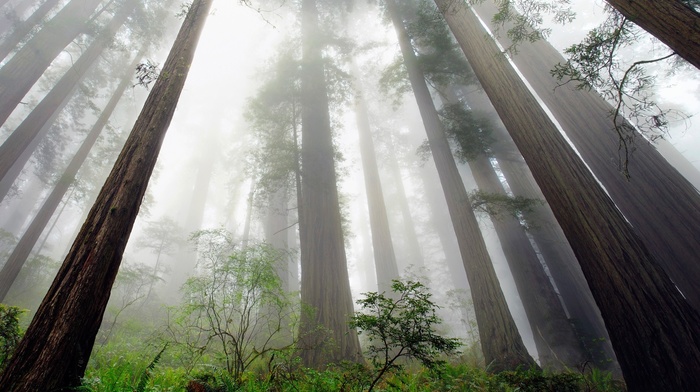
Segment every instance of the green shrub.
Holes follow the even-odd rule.
[[[19,324],[19,317],[25,311],[17,307],[0,304],[0,369],[3,368],[6,361],[12,354],[20,340],[22,335]]]

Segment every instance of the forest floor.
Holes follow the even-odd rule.
[[[139,392],[171,391],[176,392],[286,391],[305,392],[323,392],[334,391],[357,392],[367,391],[375,372],[370,367],[354,364],[341,365],[322,371],[298,367],[293,370],[280,363],[268,367],[268,363],[262,363],[237,378],[222,369],[210,368],[189,369],[185,366],[177,367],[165,364],[158,364],[123,355],[112,359],[107,363],[91,363],[80,391],[99,392],[134,391]],[[535,392],[549,391],[556,392],[625,392],[624,384],[613,379],[610,373],[594,370],[583,374],[577,371],[545,372],[538,370],[521,370],[491,374],[479,366],[464,363],[444,365],[437,371],[415,366],[409,366],[387,375],[374,387],[373,391],[410,391],[415,392],[442,391]]]

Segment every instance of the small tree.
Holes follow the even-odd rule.
[[[459,339],[443,337],[435,333],[434,326],[442,322],[436,315],[438,306],[430,300],[431,295],[425,286],[418,282],[411,281],[403,282],[393,279],[392,286],[393,294],[388,296],[374,292],[365,293],[365,298],[357,301],[362,306],[363,311],[354,315],[350,322],[351,328],[357,328],[359,334],[366,333],[370,344],[366,351],[372,363],[377,370],[377,374],[370,384],[370,392],[387,372],[402,367],[398,362],[401,357],[417,359],[429,369],[434,369],[444,362],[438,358],[440,353],[449,355],[457,353],[457,349],[461,344]]]
[[[218,252],[230,250],[226,234],[218,231],[204,231],[194,236],[195,241],[208,240],[211,244],[198,244],[198,248],[204,248],[197,274],[188,280],[183,287],[186,303],[178,310],[175,322],[168,327],[174,342],[187,350],[191,359],[195,360],[208,354],[224,365],[228,373],[237,381],[250,365],[265,354],[289,348],[293,345],[289,323],[293,318],[294,308],[291,300],[282,287],[282,283],[275,271],[276,264],[284,255],[270,246],[263,244],[234,249],[229,253]]]

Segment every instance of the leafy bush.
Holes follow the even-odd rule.
[[[4,368],[5,361],[10,357],[21,338],[22,334],[19,325],[19,316],[25,311],[17,307],[9,306],[0,303],[0,369]]]
[[[296,318],[297,309],[290,295],[284,292],[276,268],[284,257],[282,253],[265,244],[252,245],[244,248],[229,247],[228,234],[216,230],[199,232],[194,236],[202,257],[196,275],[188,280],[183,287],[185,303],[175,310],[175,317],[168,327],[168,333],[172,342],[189,366],[209,358],[213,366],[223,368],[236,379],[240,379],[249,367],[267,356],[293,347],[294,340],[292,324]]]
[[[386,373],[394,369],[400,369],[401,365],[397,361],[401,358],[412,358],[418,360],[429,369],[435,369],[444,362],[439,359],[440,354],[455,354],[460,344],[458,339],[443,337],[435,333],[434,326],[441,322],[436,313],[437,305],[430,300],[431,295],[425,286],[418,282],[409,281],[404,283],[395,279],[392,283],[393,295],[388,296],[374,292],[366,293],[364,299],[357,301],[362,307],[365,313],[356,313],[352,318],[350,323],[352,327],[367,335],[370,342],[367,353],[378,373],[368,386],[370,392]]]

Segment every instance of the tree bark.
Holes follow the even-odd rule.
[[[700,381],[700,374],[696,371],[700,366],[700,316],[684,299],[566,141],[519,77],[508,61],[498,56],[499,50],[473,13],[464,3],[447,0],[435,0],[466,55],[474,71],[525,159],[562,227],[579,261],[606,323],[629,389],[643,391],[674,390],[692,390]]]
[[[51,90],[4,142],[0,147],[0,179],[13,182],[16,178],[5,178],[10,174],[19,173],[11,170],[13,165],[18,165],[23,168],[40,141],[49,131],[51,122],[72,97],[80,82],[90,69],[94,66],[100,55],[113,39],[118,29],[122,26],[136,6],[138,2],[134,0],[130,0],[121,7],[102,33],[97,37],[75,63],[54,86]],[[1,198],[6,196],[0,193]]]
[[[491,371],[513,370],[520,366],[529,367],[537,365],[527,352],[507,305],[476,219],[470,205],[468,195],[458,171],[443,129],[422,72],[419,67],[414,50],[411,44],[398,8],[393,0],[386,0],[386,6],[395,28],[409,77],[427,133],[432,155],[436,165],[456,235],[465,270],[466,270],[478,325],[481,344],[486,363]]]
[[[630,20],[660,40],[675,52],[695,67],[700,69],[700,15],[693,9],[679,0],[605,0],[612,6]]]
[[[587,359],[552,285],[541,264],[521,224],[513,216],[498,216],[491,219],[510,269],[532,331],[539,356],[539,361],[543,368],[562,370],[566,368],[576,369],[580,367]],[[479,190],[504,195],[506,194],[489,159],[485,156],[481,156],[468,163]]]
[[[589,357],[597,367],[611,371],[617,377],[622,377],[609,337],[598,308],[587,284],[578,262],[550,207],[546,204],[535,206],[533,211],[527,214],[526,219],[530,225],[528,232],[533,238],[557,287],[560,297],[582,343]],[[472,91],[465,94],[465,100],[474,111],[487,115],[493,127],[496,142],[491,145],[491,150],[512,192],[517,196],[544,201],[545,198],[503,124],[479,84],[468,89]]]
[[[121,260],[123,252],[137,214],[164,137],[173,115],[187,76],[201,31],[212,4],[212,0],[196,0],[191,6],[163,68],[128,139],[75,242],[13,356],[0,376],[0,390],[18,392],[63,390],[78,386],[85,369]]]
[[[566,61],[551,45],[544,41],[532,43],[523,43],[519,54],[513,57],[513,61],[551,111],[589,167],[656,258],[695,309],[700,310],[700,264],[696,261],[700,252],[700,238],[697,234],[697,229],[700,225],[700,194],[680,173],[667,162],[655,148],[640,135],[635,136],[634,152],[630,156],[629,168],[631,179],[627,179],[619,173],[616,163],[619,159],[619,140],[610,116],[611,106],[595,92],[578,90],[569,85],[558,87],[558,83],[549,72],[555,64]],[[483,4],[477,8],[485,20],[490,20],[495,11],[491,5]],[[665,4],[671,1],[658,1]]]
[[[302,141],[301,158],[303,207],[300,219],[301,265],[301,302],[311,307],[311,311],[302,313],[300,336],[303,362],[306,366],[321,368],[330,363],[335,363],[343,360],[360,361],[362,357],[357,332],[349,328],[347,323],[354,310],[350,288],[339,206],[327,92],[322,55],[324,36],[319,29],[318,12],[315,0],[301,0],[302,56],[301,86],[302,120]],[[327,335],[319,332],[318,327],[326,328]]]
[[[42,206],[16,245],[15,248],[0,272],[0,302],[3,301],[41,234],[69,188],[74,183],[75,177],[85,161],[126,89],[130,84],[133,71],[144,53],[142,50],[135,58],[132,64],[127,67],[128,71],[123,75],[120,83],[85,139],[54,188],[44,202]]]
[[[352,73],[355,79],[355,112],[359,137],[359,141],[368,207],[375,267],[377,279],[378,291],[391,293],[392,280],[399,279],[399,274],[389,224],[382,186],[380,179],[375,150],[370,124],[368,111],[358,79],[359,73],[357,66],[353,65]]]

